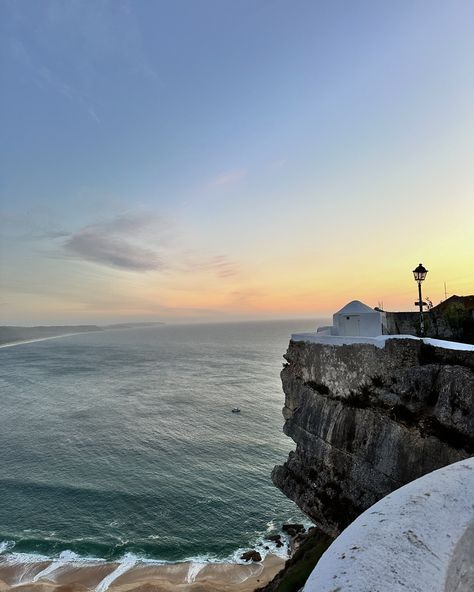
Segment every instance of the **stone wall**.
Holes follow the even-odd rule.
[[[469,343],[474,343],[474,296],[453,296],[437,306],[424,313],[425,336]],[[419,335],[420,329],[420,317],[419,312],[385,312],[386,326],[387,333],[391,335]]]

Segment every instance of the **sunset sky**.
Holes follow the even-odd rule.
[[[444,281],[449,294],[474,294],[474,3],[470,0],[323,1],[213,0],[45,0],[40,2],[3,0],[0,5],[1,131],[0,324],[107,322],[131,320],[202,321],[326,316],[356,297],[374,307],[382,303],[387,310],[413,310],[417,293],[411,270],[421,262],[429,269],[423,292],[436,304],[444,297]]]

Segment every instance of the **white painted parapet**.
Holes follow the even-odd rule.
[[[323,555],[305,585],[304,592],[472,592],[474,588],[474,457],[453,464],[428,474],[391,493],[364,512],[341,534]]]
[[[411,335],[382,335],[375,337],[365,337],[329,335],[326,331],[329,328],[323,328],[323,331],[291,334],[291,340],[312,343],[327,345],[342,345],[365,344],[373,345],[379,348],[384,348],[388,341],[397,339],[419,341],[431,346],[446,349],[461,351],[474,351],[474,345],[431,338],[421,338]]]

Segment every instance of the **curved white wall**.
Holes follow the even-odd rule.
[[[473,592],[474,585],[474,457],[453,464],[433,472],[391,493],[363,513],[339,536],[322,557],[303,588],[305,592]]]
[[[445,592],[472,592],[474,589],[474,519],[456,546],[450,564],[449,563],[445,587]]]

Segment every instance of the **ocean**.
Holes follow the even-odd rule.
[[[200,325],[169,325],[88,333],[0,348],[0,385],[2,409],[0,419],[0,556],[98,558],[116,562],[128,556],[147,561],[181,562],[185,560],[236,561],[242,550],[257,547],[265,554],[265,534],[278,531],[282,523],[305,519],[296,506],[272,485],[270,475],[273,465],[284,462],[294,443],[282,433],[282,408],[284,400],[279,375],[291,332],[315,330],[317,320]],[[240,407],[241,413],[231,413],[233,407]]]

